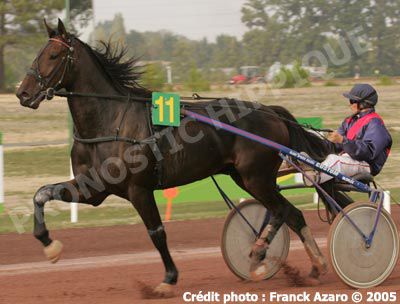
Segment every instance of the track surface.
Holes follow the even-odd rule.
[[[220,235],[224,219],[209,219],[183,222],[171,222],[165,224],[172,254],[180,271],[180,278],[176,290],[176,298],[157,300],[142,299],[140,281],[155,287],[163,278],[163,266],[148,237],[143,225],[124,226],[100,228],[60,230],[52,232],[53,238],[61,240],[65,246],[63,258],[58,264],[52,265],[44,260],[40,244],[27,234],[22,235],[12,234],[0,235],[0,304],[21,303],[25,304],[36,303],[72,303],[76,304],[109,303],[184,303],[181,295],[185,292],[218,292],[222,294],[234,292],[238,294],[247,292],[267,295],[273,291],[281,293],[300,293],[304,291],[312,295],[317,291],[328,293],[346,293],[350,294],[354,291],[342,283],[331,270],[323,277],[319,286],[309,287],[297,287],[292,284],[282,270],[271,280],[256,283],[239,281],[226,267],[219,250]],[[301,244],[296,237],[292,235],[292,244],[288,259],[290,265],[300,270],[302,275],[306,275],[310,268],[310,264]],[[306,219],[314,234],[322,250],[326,254],[326,237],[329,226],[319,221],[316,212],[305,212]],[[396,291],[400,300],[400,268],[399,264],[389,279],[383,284],[371,291]],[[392,215],[397,222],[399,217],[398,208],[394,208]]]

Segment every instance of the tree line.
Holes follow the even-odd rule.
[[[233,35],[221,34],[213,41],[203,40],[193,40],[169,31],[141,32],[125,29],[122,14],[117,14],[113,20],[99,23],[91,35],[91,44],[95,45],[97,40],[111,40],[127,45],[130,55],[139,56],[142,61],[166,61],[172,64],[174,80],[180,82],[193,74],[193,70],[201,70],[211,80],[220,81],[227,77],[219,68],[237,68],[244,65],[257,65],[265,70],[277,61],[286,64],[295,62],[313,66],[327,65],[329,74],[338,77],[348,77],[357,72],[364,76],[372,75],[376,73],[383,75],[400,75],[400,0],[354,0],[350,1],[332,0],[247,0],[241,11],[241,19],[248,29],[241,39]],[[41,20],[45,16],[51,20],[63,7],[63,0],[4,0],[0,5],[0,90],[4,90],[6,85],[11,86],[21,75],[34,56],[38,46],[45,41]],[[72,18],[85,23],[90,19],[91,1],[76,1],[77,6]]]

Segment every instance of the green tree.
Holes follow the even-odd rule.
[[[164,61],[166,57],[165,54],[166,54],[165,50],[167,46],[165,42],[165,38],[170,36],[169,32],[165,31],[160,31],[158,32],[146,32],[145,36],[147,48],[146,52],[148,60],[158,60],[163,59]],[[172,53],[174,49],[170,49],[169,52]],[[168,47],[170,46],[169,44]]]
[[[270,46],[276,45],[272,51],[272,57],[291,56],[290,60],[298,58],[306,52],[321,48],[326,38],[325,34],[329,29],[329,24],[328,22],[331,10],[329,3],[331,1],[311,0],[248,0],[242,8],[242,21],[251,29],[261,29],[264,33],[264,43]]]
[[[241,45],[236,37],[227,35],[219,35],[216,39],[213,56],[213,67],[238,67],[240,64],[242,52],[241,49]]]
[[[371,58],[370,66],[372,67],[371,72],[376,69],[380,70],[382,74],[393,75],[400,75],[400,63],[398,59],[400,55],[399,43],[400,39],[400,1],[396,0],[376,0],[371,2],[368,12],[369,12],[369,17],[367,23],[367,33],[371,47]]]
[[[210,43],[208,42],[206,38],[203,38],[202,40],[194,42],[194,54],[193,58],[195,59],[196,63],[197,66],[202,67],[207,67],[211,65],[212,60],[214,52],[214,46]]]
[[[145,72],[142,77],[142,83],[144,87],[153,91],[160,91],[164,88],[163,87],[166,82],[166,72],[163,66],[159,63],[151,63],[146,66],[145,71]]]
[[[105,27],[99,24],[100,25],[97,25],[89,37],[89,44],[93,45],[94,46],[100,41],[108,41],[109,37],[109,35],[106,31]]]
[[[118,13],[114,16],[112,21],[107,20],[99,23],[95,26],[93,31],[89,37],[89,44],[95,46],[101,41],[108,41],[110,40],[117,45],[127,45],[127,35],[124,24],[124,20],[122,14]]]
[[[132,30],[128,33],[127,32],[126,40],[128,48],[129,55],[138,57],[142,59],[149,59],[146,56],[147,47],[146,42],[145,35],[139,32]]]
[[[210,84],[202,74],[196,67],[197,66],[193,65],[192,66],[188,75],[188,76],[185,81],[185,85],[189,90],[194,91],[206,91],[210,90]]]
[[[276,61],[285,61],[285,59],[280,57],[284,54],[283,53],[285,43],[285,39],[280,35],[278,30],[274,31],[270,26],[268,30],[257,29],[259,28],[249,30],[249,31],[244,34],[242,43],[243,45],[243,56],[245,60],[245,64],[252,65],[257,65],[268,66],[272,65]]]
[[[365,34],[364,39],[364,46],[369,45],[367,52],[357,53],[354,47],[350,47],[351,56],[351,60],[347,65],[333,68],[332,70],[345,76],[352,75],[355,65],[361,66],[361,74],[368,74],[372,75],[374,70],[378,69],[385,74],[391,75],[400,74],[400,64],[397,59],[400,55],[399,45],[400,37],[400,1],[396,0],[358,0],[356,1],[332,1],[331,4],[332,9],[330,27],[331,32],[342,37],[347,45],[351,45],[351,32],[359,31]],[[340,48],[336,45],[337,53],[341,52]]]
[[[114,17],[111,28],[111,34],[112,40],[116,43],[120,45],[126,45],[126,34],[123,17],[121,13],[117,13]]]
[[[359,65],[363,71],[370,74],[373,70],[378,69],[383,73],[390,75],[400,74],[400,63],[397,59],[400,55],[399,43],[400,39],[400,0],[356,0],[352,1],[328,0],[248,0],[242,8],[242,20],[249,29],[243,40],[245,52],[245,56],[251,58],[258,63],[263,57],[267,63],[272,62],[269,58],[287,63],[300,58],[311,51],[323,51],[330,58],[332,54],[338,58],[343,54],[343,47],[344,43],[349,49],[350,57],[348,61],[337,66],[332,62],[332,69],[344,76],[348,76],[353,72],[355,65]],[[368,52],[359,53],[352,43],[352,35],[360,29],[366,35],[361,39],[364,46],[370,44]],[[325,47],[328,42],[331,47],[327,51]],[[314,59],[314,63],[319,64],[318,60]]]
[[[88,43],[93,46],[97,46],[98,45],[100,41],[108,41],[111,39],[111,35],[112,21],[106,20],[107,21],[100,22],[96,25],[93,31],[89,36]]]
[[[192,67],[194,62],[193,57],[194,47],[190,40],[186,39],[181,39],[175,44],[173,54],[172,60],[173,62],[172,66],[174,81],[182,82],[184,80],[189,76],[188,74]]]
[[[80,28],[84,27],[92,20],[93,16],[93,0],[70,0],[70,15],[72,22],[68,26],[69,30],[75,32],[73,33],[78,33],[77,27],[81,27]],[[59,2],[59,0],[53,0],[54,3],[56,1]],[[65,4],[65,0],[64,0],[63,5]]]

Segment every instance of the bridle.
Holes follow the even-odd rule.
[[[67,72],[70,68],[74,60],[73,54],[74,48],[72,45],[72,40],[68,39],[66,42],[60,39],[54,38],[49,38],[49,43],[42,49],[37,57],[34,62],[34,66],[30,68],[27,74],[34,76],[37,81],[38,81],[39,85],[42,90],[41,94],[45,96],[47,100],[51,100],[57,90],[62,84]],[[67,49],[67,54],[64,55],[61,60],[48,76],[43,76],[40,71],[39,60],[45,50],[51,42],[59,43]],[[55,76],[59,73],[60,70],[62,70],[62,74],[59,80],[55,83],[51,84],[54,80]]]

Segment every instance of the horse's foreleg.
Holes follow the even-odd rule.
[[[33,198],[34,208],[34,236],[42,243],[45,248],[44,251],[49,260],[54,263],[57,262],[62,251],[62,246],[61,242],[52,240],[49,236],[49,232],[46,226],[44,216],[44,207],[47,202],[53,200],[59,200],[67,202],[73,202],[86,203],[94,205],[99,205],[108,195],[108,194],[90,189],[88,193],[83,194],[80,190],[75,179],[69,181],[56,184],[52,184],[41,187],[36,193]]]
[[[172,285],[177,284],[178,275],[178,271],[171,257],[167,244],[167,238],[156,203],[154,197],[153,192],[149,190],[137,187],[135,187],[130,193],[130,200],[138,212],[148,230],[149,235],[154,245],[160,253],[165,269],[165,277],[162,283],[155,288],[154,291],[158,296],[167,297],[173,296],[173,290]]]

